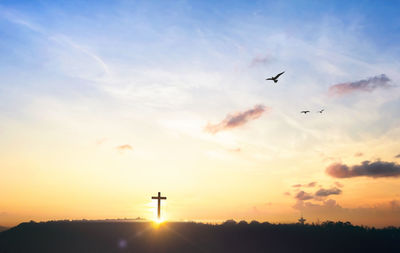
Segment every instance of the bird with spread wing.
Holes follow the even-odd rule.
[[[278,78],[283,74],[286,72],[284,71],[278,74],[274,77],[267,78],[266,80],[271,80],[275,82],[273,83],[277,83],[278,82]]]

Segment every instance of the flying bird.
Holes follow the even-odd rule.
[[[275,82],[273,83],[277,83],[278,82],[278,78],[284,73],[286,72],[284,71],[278,74],[274,77],[267,78],[266,80],[271,80]]]
[[[299,112],[302,113],[306,114],[310,112],[309,110],[306,110]]]
[[[318,110],[319,113],[321,113],[325,110],[323,108],[322,110]]]

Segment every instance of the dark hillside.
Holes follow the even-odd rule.
[[[175,252],[296,252],[400,252],[400,228],[373,229],[353,226],[349,223],[340,223],[327,222],[320,225],[278,224],[260,223],[254,222],[250,224],[229,222],[221,225],[210,225],[198,223],[166,223],[156,228],[152,223],[146,222],[64,222],[28,223],[23,223],[0,234],[0,253],[25,252],[38,252],[42,253],[51,252],[99,252]]]

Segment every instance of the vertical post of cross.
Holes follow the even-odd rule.
[[[160,212],[161,206],[161,200],[165,200],[167,199],[166,197],[162,197],[161,194],[161,192],[158,192],[158,196],[152,196],[152,199],[157,199],[158,201],[157,216],[158,220],[160,220],[161,216],[161,210]]]

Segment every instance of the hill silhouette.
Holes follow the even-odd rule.
[[[7,227],[1,226],[0,226],[0,232],[4,231],[10,228]]]
[[[27,252],[62,252],[100,252],[172,252],[176,253],[185,252],[315,252],[400,252],[400,229],[395,227],[380,229],[354,226],[347,222],[325,222],[320,225],[276,224],[252,222],[250,223],[229,221],[219,225],[196,223],[174,222],[162,224],[157,228],[150,222],[85,222],[55,221],[57,222],[23,223],[0,234],[0,253]]]

